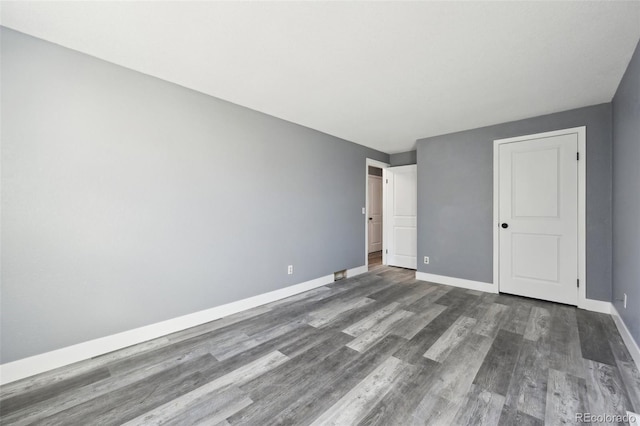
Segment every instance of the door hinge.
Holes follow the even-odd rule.
[[[386,183],[388,184],[388,179],[386,179]]]
[[[385,254],[388,254],[388,249],[386,249],[385,252]]]
[[[580,158],[580,154],[581,153],[577,152],[577,159],[579,162]]]
[[[579,283],[580,285],[579,279],[577,279],[577,286],[579,289]]]

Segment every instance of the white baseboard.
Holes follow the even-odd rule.
[[[490,283],[476,281],[444,276],[426,273],[417,271],[416,274],[416,279],[418,280],[436,283],[467,289],[492,293],[498,293],[497,287]]]
[[[0,365],[0,384],[5,384],[74,363],[104,354],[202,324],[227,316],[288,297],[334,282],[334,275],[330,274],[316,279],[223,305],[112,335],[96,339],[37,355]]]
[[[611,314],[619,332],[633,359],[639,370],[640,368],[640,348],[637,343],[634,339],[631,334],[616,308],[612,303],[611,306]]]
[[[366,265],[362,265],[362,266],[350,269],[347,270],[346,277],[348,278],[352,277],[368,272],[368,266]]]
[[[612,314],[612,304],[609,302],[592,299],[582,299],[578,301],[578,308],[590,311],[607,314]]]

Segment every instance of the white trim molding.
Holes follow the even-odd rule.
[[[578,307],[585,310],[595,312],[607,314],[612,314],[612,304],[609,302],[592,299],[584,299]]]
[[[367,271],[368,273],[368,267],[367,265],[363,265],[355,268],[348,269],[346,273],[346,277],[349,278],[366,273]]]
[[[334,282],[334,274],[312,280],[212,308],[108,336],[96,339],[0,365],[0,381],[2,385],[41,373],[147,341],[209,322],[227,316],[282,299]],[[352,269],[347,271],[347,276],[357,275],[366,266]]]
[[[473,290],[491,293],[498,293],[498,287],[490,283],[470,280],[446,276],[444,276],[427,273],[416,271],[416,280],[425,281]]]
[[[511,138],[494,140],[493,167],[493,281],[496,285],[496,288],[499,292],[499,277],[500,273],[499,256],[499,179],[499,148],[501,144],[569,134],[577,134],[579,159],[578,164],[578,252],[577,278],[579,282],[577,307],[592,311],[610,313],[610,309],[602,304],[607,302],[603,302],[587,299],[586,294],[587,281],[586,276],[586,150],[586,126],[521,136]]]
[[[640,348],[637,343],[634,339],[620,315],[615,306],[611,303],[611,314],[619,332],[637,367],[640,369]]]

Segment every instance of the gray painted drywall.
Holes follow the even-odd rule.
[[[418,264],[418,271],[489,283],[493,281],[493,140],[587,125],[587,186],[586,190],[587,262],[587,298],[611,301],[611,103],[593,106],[466,131],[418,140],[417,144],[418,178],[418,259],[430,255],[430,265]]]
[[[195,92],[5,28],[1,29],[2,41],[2,236],[1,363],[11,361],[253,296],[364,264],[365,157],[388,162],[389,155]],[[286,275],[287,264],[294,264],[294,276]],[[324,170],[320,180],[316,170]]]
[[[639,43],[612,102],[613,106],[613,292],[614,304],[635,340],[640,344],[640,167],[640,43]],[[621,300],[627,293],[627,308],[625,309]]]
[[[392,154],[390,156],[390,166],[397,166],[410,165],[417,164],[417,151],[409,151],[400,153]]]

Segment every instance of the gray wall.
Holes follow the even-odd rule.
[[[397,166],[410,165],[417,164],[417,151],[408,151],[406,152],[398,153],[390,155],[390,166]]]
[[[629,66],[619,86],[613,101],[613,289],[614,303],[636,342],[640,342],[640,43],[636,49]],[[622,298],[626,292],[628,300],[626,309],[623,308]]]
[[[611,103],[583,108],[461,132],[417,140],[418,178],[418,258],[430,256],[429,266],[418,261],[418,270],[423,272],[491,283],[493,279],[493,140],[587,125],[587,223],[587,298],[611,301]]]
[[[2,29],[2,238],[1,363],[6,362],[224,304],[364,264],[365,157],[388,162],[388,155],[180,87],[7,29]],[[294,264],[295,275],[286,275],[287,264]]]

